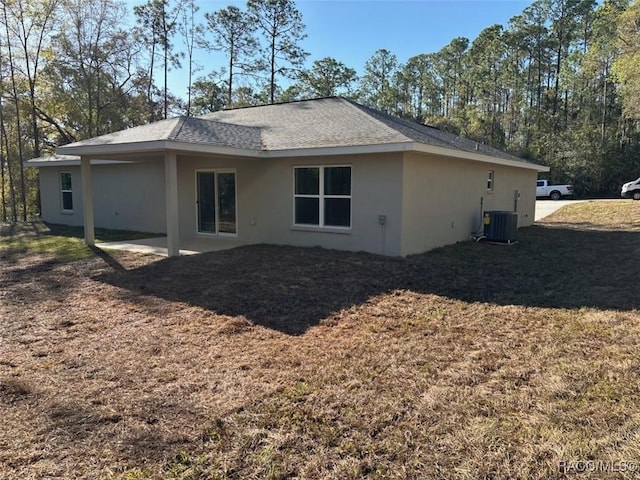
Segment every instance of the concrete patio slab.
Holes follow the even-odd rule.
[[[96,243],[96,247],[107,250],[118,250],[163,256],[168,256],[167,241],[167,237],[155,237],[151,238],[111,242]],[[233,248],[244,245],[235,239],[229,238],[188,238],[180,240],[180,255],[192,255],[212,251],[219,251]]]

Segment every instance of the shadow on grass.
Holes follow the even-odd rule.
[[[92,253],[83,243],[84,231],[83,227],[51,224],[39,221],[33,221],[14,224],[0,224],[0,259],[9,262],[15,262],[20,256],[30,253],[45,253],[53,255],[57,261],[65,262],[87,257]],[[165,234],[95,228],[96,242],[130,240],[163,236]]]
[[[97,241],[105,242],[131,240],[158,237],[162,237],[166,235],[162,233],[154,233],[123,230],[114,230],[102,228],[95,228],[95,236]],[[84,239],[84,227],[80,226],[72,226],[53,224],[44,222],[46,229],[41,234],[49,235],[71,237]]]
[[[167,259],[129,271],[118,270],[99,275],[96,279],[139,293],[194,305],[228,316],[243,316],[254,323],[294,335],[304,333],[307,329],[343,309],[359,305],[378,295],[396,290],[404,290],[441,295],[465,301],[556,308],[573,308],[590,307],[600,309],[628,310],[640,308],[640,297],[636,269],[640,248],[640,233],[630,232],[583,230],[535,226],[520,230],[520,242],[510,246],[487,244],[462,243],[405,259],[384,257],[371,254],[264,245],[251,246],[193,256]]]
[[[0,290],[13,287],[13,295],[5,300],[9,302],[32,302],[64,289],[70,280],[68,272],[50,273],[62,264],[70,264],[74,261],[97,255],[114,270],[123,268],[102,250],[85,246],[83,242],[83,227],[76,227],[50,224],[39,221],[11,224],[0,224]],[[153,236],[147,233],[112,230],[97,229],[97,235],[104,240],[116,240],[126,238],[137,238]]]
[[[97,256],[100,258],[116,272],[125,272],[126,270],[123,265],[116,260],[109,252],[105,251],[98,247],[94,246],[87,247]]]
[[[39,221],[30,221],[17,223],[0,225],[0,233],[4,238],[18,237],[22,236],[25,237],[38,235],[43,236],[51,236],[84,239],[84,227],[56,224]],[[161,233],[154,233],[124,230],[116,230],[101,228],[95,228],[95,238],[104,242],[129,240],[158,237],[162,237],[167,234]]]

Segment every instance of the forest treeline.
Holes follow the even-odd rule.
[[[149,0],[130,9],[120,0],[0,0],[0,193],[2,222],[24,220],[38,212],[36,171],[22,167],[24,160],[52,153],[56,146],[177,115],[199,115],[220,109],[327,96],[342,95],[385,112],[441,128],[551,167],[550,180],[575,183],[578,195],[617,195],[621,183],[640,177],[640,0],[536,0],[506,25],[487,26],[475,39],[455,38],[438,52],[426,52],[402,62],[386,48],[373,52],[361,73],[339,61],[340,51],[333,57],[315,59],[302,48],[306,33],[302,15],[292,0],[249,0],[243,8],[235,6],[202,13],[196,0]],[[170,90],[167,73],[180,68],[188,82],[186,96]],[[223,65],[198,65],[196,50],[222,53]]]

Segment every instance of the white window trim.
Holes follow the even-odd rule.
[[[238,223],[238,204],[237,200],[238,192],[238,177],[236,169],[223,168],[221,169],[196,169],[194,175],[195,197],[195,224],[196,234],[200,236],[232,238],[238,237],[239,226]],[[217,182],[217,173],[234,173],[235,191],[235,200],[234,198],[236,209],[235,215],[236,233],[218,232],[219,215],[219,202],[217,192],[217,185],[214,185],[214,193],[216,228],[216,232],[215,233],[199,231],[199,220],[198,173],[214,173],[214,182]]]
[[[59,178],[60,194],[60,203],[61,213],[66,214],[72,214],[74,211],[74,209],[64,209],[64,193],[71,193],[72,201],[72,208],[74,204],[73,197],[73,177],[71,171],[59,171],[58,180]],[[62,180],[62,174],[68,174],[71,180],[71,190],[63,189]]]
[[[351,231],[353,220],[352,212],[353,204],[352,196],[353,178],[353,167],[349,164],[316,164],[312,165],[293,165],[293,189],[292,228],[297,230],[320,231],[331,233],[347,233]],[[349,167],[351,172],[350,185],[350,195],[324,195],[324,168],[338,168],[340,167]],[[324,225],[324,199],[332,199],[330,198],[345,199],[350,199],[349,217],[350,223],[349,227],[329,225]],[[295,198],[319,198],[319,225],[309,224],[299,224],[295,222],[296,211]],[[319,168],[319,195],[305,194],[296,194],[296,169],[301,168]]]
[[[495,188],[495,170],[490,169],[489,171],[488,169],[487,184],[487,192],[491,193],[494,192]]]

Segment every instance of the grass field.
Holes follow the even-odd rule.
[[[85,258],[93,254],[92,249],[83,245],[83,227],[47,224],[40,222],[27,222],[29,223],[0,225],[0,260],[9,260],[21,254],[43,253],[52,255],[51,260],[65,262]],[[110,230],[99,228],[95,230],[96,241],[100,242],[117,241],[156,237],[161,235],[152,233]]]
[[[640,460],[640,291],[637,266],[640,253],[640,201],[595,201],[570,205],[534,227],[519,230],[519,243],[511,246],[464,243],[403,259],[355,253],[261,245],[170,259],[127,253],[92,252],[78,243],[62,256],[55,246],[42,246],[37,228],[3,229],[0,292],[0,478],[213,479],[358,479],[481,479],[637,478],[633,462]],[[616,470],[577,473],[572,467]]]

